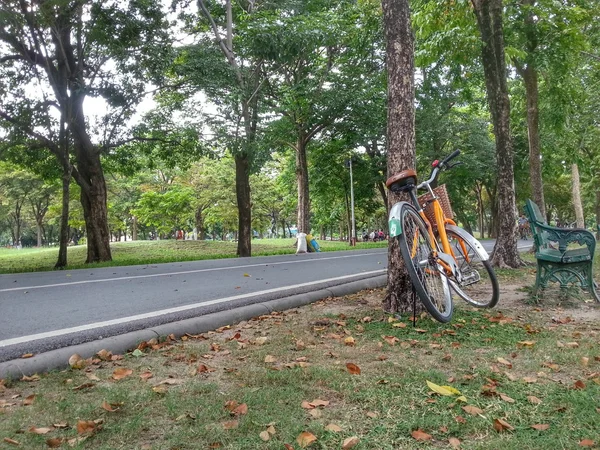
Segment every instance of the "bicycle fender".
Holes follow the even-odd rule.
[[[486,261],[489,260],[489,256],[487,252],[484,248],[479,241],[470,234],[458,226],[447,224],[445,228],[455,233],[462,239],[472,245],[477,252],[482,261]]]
[[[403,201],[395,204],[392,207],[389,214],[388,224],[389,228],[389,237],[392,238],[399,236],[403,231],[401,226],[400,219],[400,211],[403,204],[411,204],[407,202]]]

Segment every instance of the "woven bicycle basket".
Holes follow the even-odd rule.
[[[434,192],[439,201],[445,216],[449,219],[453,219],[454,216],[448,195],[445,184],[442,184],[433,189]],[[419,204],[423,209],[426,216],[432,226],[436,226],[435,216],[433,204],[431,201],[433,198],[429,192],[418,197]]]

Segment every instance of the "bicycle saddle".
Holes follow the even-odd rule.
[[[400,172],[396,174],[389,178],[386,182],[386,187],[390,190],[394,191],[399,190],[409,184],[416,185],[417,183],[417,174],[415,170],[411,169],[407,169]]]

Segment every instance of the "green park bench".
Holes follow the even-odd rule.
[[[548,225],[536,204],[528,199],[525,206],[525,212],[528,217],[532,233],[534,238],[535,254],[537,262],[537,268],[536,283],[533,292],[535,296],[540,288],[545,289],[549,281],[558,282],[562,288],[566,288],[569,284],[578,282],[581,288],[590,292],[596,301],[600,302],[600,298],[595,289],[596,285],[593,279],[593,260],[596,242],[594,235],[586,229],[574,228],[559,228]],[[569,244],[578,244],[577,248],[569,248]]]

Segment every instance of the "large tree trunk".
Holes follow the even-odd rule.
[[[575,212],[577,227],[580,228],[585,228],[583,207],[581,199],[580,180],[578,166],[576,163],[571,165],[572,179],[572,198]]]
[[[132,218],[132,224],[131,228],[132,228],[131,240],[133,241],[137,241],[138,237],[138,227],[137,216],[134,215]]]
[[[42,247],[42,228],[43,224],[42,223],[42,219],[36,217],[37,239],[37,246],[38,248]]]
[[[533,199],[539,207],[541,212],[545,217],[545,205],[543,189],[543,183],[541,167],[541,158],[539,127],[538,86],[538,76],[537,69],[535,65],[535,55],[538,44],[538,40],[536,30],[536,21],[532,7],[535,3],[535,0],[523,0],[522,5],[528,9],[524,21],[524,28],[527,41],[526,45],[528,57],[525,68],[519,61],[515,61],[515,65],[519,74],[523,79],[526,91],[527,113],[528,140],[529,144],[529,163],[530,181]]]
[[[525,83],[527,102],[527,118],[528,130],[529,152],[529,169],[532,194],[534,202],[539,206],[541,212],[545,217],[545,202],[543,188],[543,183],[541,165],[541,157],[539,127],[538,88],[538,79],[536,70],[533,66],[529,65],[521,72]]]
[[[414,120],[415,116],[414,105],[415,94],[414,89],[414,52],[408,0],[382,0],[386,46],[388,81],[388,94],[387,135],[388,156],[387,173],[388,177],[402,170],[415,167],[415,141]],[[412,285],[399,250],[397,239],[391,239],[388,248],[388,274],[387,291],[383,304],[383,309],[388,312],[406,312],[412,309],[411,299]],[[387,205],[388,211],[395,202],[408,199],[408,195],[389,192]]]
[[[472,0],[482,41],[482,56],[488,101],[496,140],[496,149],[498,172],[497,190],[498,194],[498,210],[502,212],[498,218],[498,234],[491,261],[494,266],[501,267],[518,267],[523,264],[517,251],[517,230],[516,225],[514,175],[512,142],[510,132],[510,104],[508,92],[502,20],[502,0]]]
[[[251,201],[249,177],[249,162],[247,156],[240,154],[234,156],[236,169],[236,193],[238,208],[238,238],[237,255],[241,257],[251,257]]]
[[[310,207],[308,178],[308,169],[306,149],[306,140],[303,132],[299,132],[296,150],[296,177],[298,189],[298,201],[297,222],[298,232],[310,233],[310,226],[309,219]]]
[[[204,223],[204,218],[203,211],[202,207],[198,207],[195,214],[195,227],[196,227],[199,238],[199,240],[204,241],[206,235]]]
[[[71,173],[71,167],[63,168],[62,183],[62,206],[60,226],[59,237],[59,249],[58,258],[54,268],[57,269],[64,269],[67,265],[67,251],[69,236],[69,226],[68,222],[69,218],[69,209]]]
[[[81,201],[86,225],[87,249],[87,256],[86,263],[92,263],[112,260],[110,245],[110,236],[107,213],[107,193],[105,181],[100,161],[99,155],[93,154],[84,159],[80,156],[79,157],[77,168],[80,176],[76,179],[81,188]],[[83,153],[79,151],[79,155]]]
[[[595,207],[596,213],[596,225],[597,225],[596,229],[596,233],[597,239],[600,239],[600,230],[598,227],[600,224],[600,189],[599,187],[596,191],[596,203]]]

